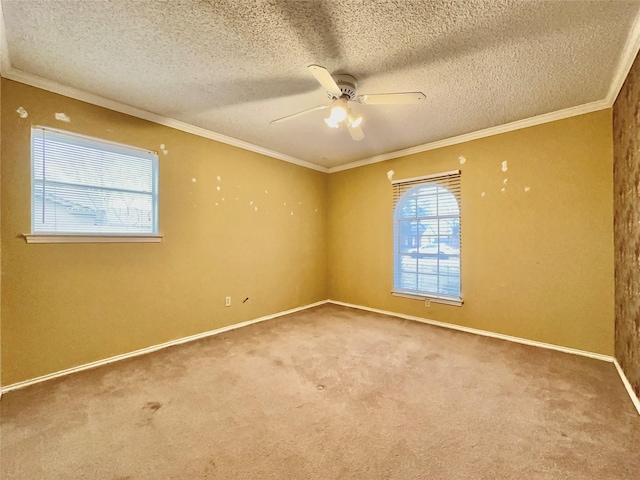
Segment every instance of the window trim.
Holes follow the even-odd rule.
[[[30,196],[30,215],[31,233],[22,234],[27,243],[159,243],[163,237],[159,232],[159,159],[157,151],[152,150],[68,131],[40,125],[33,125],[31,129],[30,146],[30,179],[31,183]],[[34,169],[34,136],[38,130],[44,134],[48,132],[55,134],[70,137],[96,145],[104,145],[112,152],[122,151],[128,153],[137,151],[145,155],[152,155],[152,161],[152,205],[153,217],[152,232],[125,232],[121,233],[115,232],[100,233],[88,232],[62,232],[44,231],[36,232],[34,213],[34,194],[35,190]],[[104,190],[117,191],[129,191],[124,189],[112,188],[103,188]]]
[[[460,296],[438,295],[434,293],[421,292],[410,290],[405,290],[396,287],[396,273],[398,252],[396,251],[398,239],[397,226],[396,209],[400,201],[404,195],[414,188],[421,185],[434,184],[446,189],[455,197],[460,211],[456,217],[461,221],[462,216],[461,207],[460,182],[461,170],[453,170],[449,171],[404,179],[393,180],[391,183],[393,187],[393,243],[394,247],[393,254],[393,278],[391,294],[395,296],[423,301],[428,300],[434,303],[439,303],[454,306],[462,306],[464,302],[462,295],[462,253],[461,249],[459,254],[460,262],[460,271],[459,275],[460,285]],[[455,189],[452,191],[448,186],[450,177],[458,177],[454,183]]]
[[[433,303],[438,303],[446,305],[457,306],[461,306],[465,303],[462,299],[458,300],[451,299],[433,296],[428,295],[424,295],[413,293],[407,293],[401,290],[395,290],[395,289],[390,292],[394,296],[411,299],[422,301],[428,300]]]
[[[147,235],[133,235],[125,234],[121,235],[107,234],[22,234],[27,243],[41,244],[44,243],[158,243],[162,241],[164,235],[157,235],[153,234]]]

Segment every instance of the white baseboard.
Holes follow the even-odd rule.
[[[582,350],[521,338],[458,325],[447,323],[399,313],[388,311],[332,300],[328,300],[329,303],[392,316],[427,324],[483,336],[500,339],[508,341],[562,352],[591,358],[612,363],[614,364],[623,383],[639,415],[640,415],[640,401],[636,395],[615,357]]]
[[[328,299],[318,302],[269,315],[216,329],[185,337],[126,353],[55,372],[13,384],[0,388],[0,397],[8,392],[26,387],[35,384],[74,373],[95,368],[129,358],[147,354],[169,347],[186,343],[250,325],[318,306],[327,303]]]
[[[616,359],[614,359],[614,364],[625,387],[631,399],[631,400],[640,416],[640,399],[636,395],[633,389],[624,372]]]
[[[337,301],[329,299],[247,321],[208,331],[156,345],[63,370],[13,384],[0,388],[0,400],[5,393],[52,379],[116,362],[124,359],[143,355],[172,346],[190,342],[289,314],[304,310],[328,303],[386,315],[464,332],[562,352],[596,359],[614,364],[623,383],[636,409],[640,416],[640,402],[619,364],[614,357],[587,351],[560,346],[546,343],[453,324],[369,307]]]
[[[374,312],[441,327],[465,332],[488,337],[500,339],[522,344],[583,356],[609,362],[614,362],[614,357],[587,351],[551,344],[508,335],[501,334],[489,331],[462,326],[438,321],[415,316],[388,311],[352,304],[332,300],[328,300],[328,303]]]

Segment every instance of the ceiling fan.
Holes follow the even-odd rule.
[[[316,111],[331,108],[330,117],[325,118],[325,122],[329,127],[338,128],[341,124],[345,124],[353,140],[359,141],[365,137],[361,127],[362,117],[354,115],[351,111],[349,103],[354,101],[364,105],[371,104],[412,104],[419,103],[427,98],[422,92],[415,92],[380,94],[364,94],[356,96],[357,81],[355,77],[345,74],[332,76],[324,67],[317,65],[309,65],[307,68],[314,77],[327,92],[328,96],[333,100],[331,104],[317,106],[269,122],[273,124],[288,120]]]

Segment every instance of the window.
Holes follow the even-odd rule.
[[[157,236],[158,224],[157,199],[158,156],[154,152],[52,129],[35,126],[32,130],[32,234],[56,235],[147,236]]]
[[[423,297],[456,305],[461,305],[460,254],[460,171],[454,171],[436,175],[405,180],[394,181],[394,294]]]

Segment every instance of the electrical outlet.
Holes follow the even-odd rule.
[[[226,307],[230,307],[231,305],[231,297],[227,296],[229,297],[225,297],[225,305]]]
[[[431,308],[431,303],[430,299],[425,299],[425,307],[429,308],[430,306]]]

